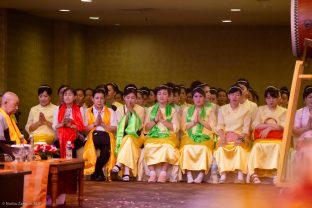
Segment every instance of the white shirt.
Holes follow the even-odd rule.
[[[114,111],[110,108],[108,108],[110,112],[110,126],[117,127],[117,120],[115,111]],[[93,112],[95,119],[96,119],[99,113],[95,108],[95,107],[92,108]],[[105,131],[103,127],[101,126],[97,126],[95,130],[100,131]],[[102,120],[104,116],[104,109],[103,107],[100,113]]]

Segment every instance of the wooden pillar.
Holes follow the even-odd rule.
[[[6,9],[0,9],[0,93],[2,93],[7,90],[7,47],[7,13]]]

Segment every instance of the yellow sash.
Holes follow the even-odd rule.
[[[84,149],[83,158],[85,161],[84,175],[88,175],[94,173],[95,169],[96,160],[97,160],[96,150],[93,141],[93,131],[97,128],[95,127],[91,129],[88,135],[87,141],[85,144]],[[107,162],[106,167],[109,171],[113,168],[116,162],[116,158],[114,153],[115,147],[115,140],[114,135],[110,132],[108,132],[110,139],[110,148],[111,148],[109,161]],[[104,106],[104,113],[103,122],[106,126],[110,124],[110,112],[108,108]],[[92,112],[92,107],[89,107],[87,113],[88,125],[89,125],[95,122],[95,118],[93,113]]]
[[[0,113],[4,118],[5,119],[9,129],[10,139],[11,141],[15,141],[17,143],[15,144],[20,144],[21,133],[14,120],[12,119],[11,118],[1,107],[0,109]],[[24,141],[25,143],[25,140]]]

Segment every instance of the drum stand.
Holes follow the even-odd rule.
[[[299,94],[302,80],[312,80],[312,74],[304,74],[304,65],[305,65],[308,53],[308,49],[310,48],[312,49],[312,39],[304,39],[304,53],[301,60],[297,60],[295,65],[290,94],[285,126],[283,134],[283,138],[281,146],[279,166],[277,173],[277,186],[282,187],[286,186],[290,183],[287,182],[286,176],[287,164],[290,146],[292,139],[292,134],[295,115],[297,108]]]

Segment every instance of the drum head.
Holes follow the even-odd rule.
[[[292,49],[294,56],[298,57],[299,59],[303,54],[304,49],[303,42],[304,44],[304,39],[307,38],[312,39],[312,1],[310,0],[291,0],[291,33]]]

